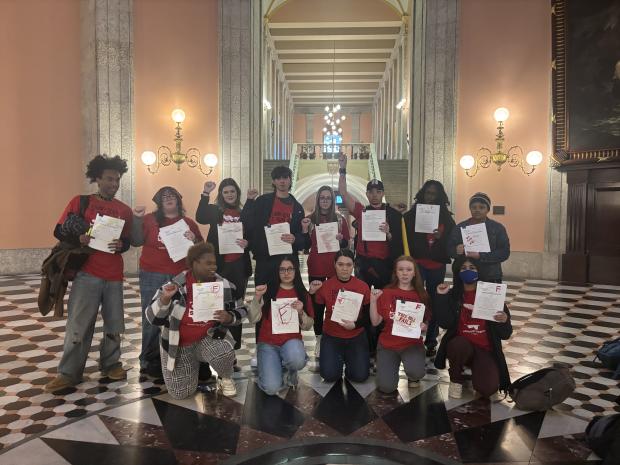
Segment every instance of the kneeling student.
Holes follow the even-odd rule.
[[[193,394],[197,388],[200,362],[207,362],[218,374],[217,386],[224,396],[236,396],[236,388],[232,379],[235,341],[228,330],[228,326],[239,325],[248,312],[241,301],[234,301],[230,282],[215,273],[217,267],[216,258],[213,246],[208,243],[199,243],[190,248],[187,255],[188,271],[180,274],[158,291],[146,313],[149,322],[162,327],[160,342],[161,363],[166,387],[171,396],[177,399],[183,399]],[[208,303],[214,299],[206,293],[219,293],[213,285],[207,292],[203,283],[219,283],[223,288],[223,309],[213,311],[212,319],[205,315],[206,321],[198,314],[205,312],[208,316]]]
[[[425,374],[425,349],[423,344],[422,333],[427,327],[426,322],[430,321],[429,297],[425,290],[421,276],[413,258],[406,256],[401,256],[395,260],[392,282],[382,290],[372,289],[370,299],[370,318],[374,327],[385,321],[385,326],[379,337],[377,351],[377,384],[380,391],[387,393],[395,391],[398,385],[400,366],[402,362],[411,387],[415,387]],[[423,322],[419,323],[420,331],[418,337],[410,337],[407,332],[393,331],[398,325],[393,323],[401,303],[411,302],[424,304],[424,310],[421,316]],[[404,311],[409,312],[405,307]]]
[[[251,323],[262,321],[257,340],[257,352],[258,386],[267,394],[274,395],[287,386],[295,388],[298,383],[297,372],[306,366],[307,358],[301,332],[312,328],[314,315],[311,301],[301,279],[298,262],[286,255],[279,263],[277,270],[278,274],[269,284],[256,286],[254,298],[249,306],[249,318]]]
[[[352,275],[354,263],[353,252],[347,249],[342,249],[335,255],[335,265],[336,275],[324,282],[313,281],[310,286],[310,294],[316,294],[314,306],[325,305],[325,318],[319,358],[321,377],[328,382],[336,381],[342,377],[343,367],[345,376],[348,380],[355,382],[363,382],[369,377],[370,363],[369,345],[364,328],[369,322],[368,308],[370,295],[370,291],[367,284]],[[334,320],[335,306],[338,301],[339,308],[348,307],[346,312],[350,315],[357,313],[357,317],[351,316]]]

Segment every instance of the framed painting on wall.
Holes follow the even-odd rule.
[[[574,165],[620,161],[620,0],[585,1],[581,0],[552,0],[552,30],[553,134],[554,152],[551,163],[558,168]]]

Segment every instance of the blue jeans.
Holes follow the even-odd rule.
[[[370,363],[370,358],[368,340],[365,330],[357,336],[349,339],[344,338],[334,337],[324,333],[321,340],[320,357],[320,373],[322,378],[328,382],[334,382],[342,377],[343,367],[345,368],[345,377],[351,381],[356,382],[363,382],[369,377]]]
[[[418,263],[418,266],[427,291],[432,303],[435,299],[437,286],[443,282],[446,274],[446,267],[444,266],[438,269],[429,269],[424,267]],[[437,322],[433,316],[430,321],[426,332],[425,345],[428,348],[433,348],[437,346],[437,339],[439,328]]]
[[[259,388],[269,395],[275,395],[284,387],[283,382],[283,370],[287,370],[290,382],[295,386],[297,378],[297,371],[303,369],[306,364],[307,357],[302,339],[292,339],[280,346],[264,343],[258,343],[257,348],[258,382]]]
[[[107,281],[84,272],[80,270],[74,279],[68,302],[68,311],[62,359],[58,367],[58,373],[68,377],[72,382],[77,383],[81,382],[84,369],[92,341],[98,312],[100,305],[103,322],[103,337],[100,344],[100,354],[99,367],[101,371],[105,372],[122,365],[120,361],[121,349],[121,335],[124,331],[123,288],[123,281]]]
[[[174,275],[139,270],[139,283],[141,299],[142,315],[141,323],[142,329],[142,339],[141,352],[139,358],[141,369],[146,369],[150,367],[161,367],[159,348],[159,340],[160,330],[159,326],[153,325],[146,319],[145,313],[146,309],[150,304],[155,294],[160,287],[172,279]]]

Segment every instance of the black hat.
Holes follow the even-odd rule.
[[[384,186],[381,180],[375,179],[373,179],[369,181],[367,185],[367,191],[371,190],[372,189],[384,190]]]
[[[478,202],[476,203],[481,203],[486,205],[490,211],[491,203],[490,197],[486,194],[481,192],[477,192],[470,198],[469,203],[470,208],[472,204]]]

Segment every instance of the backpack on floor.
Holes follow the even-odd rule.
[[[544,411],[549,409],[553,406],[564,401],[575,389],[575,382],[567,366],[556,368],[545,368],[526,375],[516,380],[509,386],[508,391],[511,398],[515,403],[516,408],[523,410]]]
[[[603,344],[597,352],[594,360],[599,359],[603,365],[605,367],[609,369],[614,370],[613,379],[620,379],[620,338],[604,342]]]
[[[620,413],[611,415],[597,416],[591,420],[586,429],[585,436],[587,445],[600,457],[604,459],[610,450],[614,441],[620,441]]]

